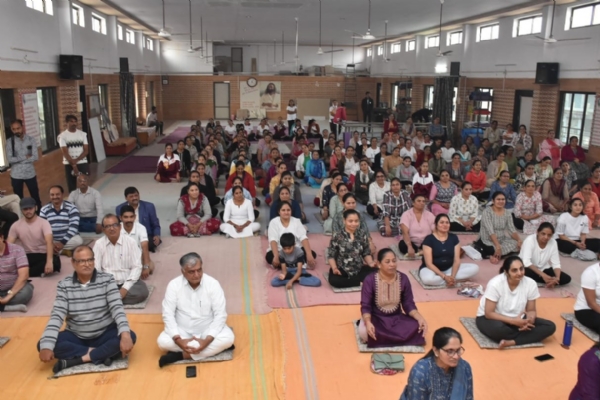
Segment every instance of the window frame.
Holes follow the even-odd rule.
[[[391,46],[391,54],[393,54],[400,53],[402,48],[402,43],[400,42],[396,42],[398,43],[392,43]]]
[[[97,14],[92,12],[91,14],[92,26],[92,31],[106,35],[107,34],[106,25],[106,19],[103,17]],[[97,31],[94,26],[94,22],[96,22],[99,24],[98,29]]]
[[[367,57],[372,57],[373,52],[372,51],[372,47],[368,47],[370,48],[367,48]]]
[[[411,39],[406,41],[406,52],[416,51],[416,39]]]
[[[424,85],[424,87],[423,108],[429,109],[433,109],[434,95],[434,85]]]
[[[600,16],[600,2],[592,2],[594,3],[583,4],[585,5],[574,6],[567,9],[567,13],[565,26],[565,30],[577,29],[591,27],[596,25],[600,25],[600,17],[596,23],[594,23],[596,12]],[[577,10],[585,9],[586,8],[591,8],[590,17],[590,24],[573,27],[573,16]]]
[[[132,44],[135,45],[135,33],[133,30],[125,28],[125,39],[126,43]]]
[[[463,43],[463,30],[459,30],[455,31],[449,32],[447,34],[447,46],[451,46],[458,45]],[[452,43],[452,36],[457,34],[460,35],[460,39],[458,42],[454,43]]]
[[[377,48],[377,56],[382,56],[384,52],[383,45],[378,45]]]
[[[594,120],[594,112],[596,101],[596,93],[592,92],[578,92],[560,91],[560,107],[558,115],[558,128],[556,131],[558,135],[558,138],[563,138],[562,126],[563,120],[563,114],[565,110],[565,103],[567,95],[571,95],[568,122],[566,129],[566,136],[564,142],[569,144],[569,139],[573,136],[578,137],[580,146],[587,151],[592,144],[592,140]],[[583,103],[582,116],[581,120],[582,124],[577,135],[574,134],[570,131],[574,128],[571,127],[575,98],[576,95],[584,95],[585,97]],[[586,115],[588,111],[588,104],[590,96],[593,100],[591,110],[592,114],[590,120],[589,135],[586,139],[588,143],[584,147],[584,131],[586,127]]]
[[[479,115],[479,122],[488,122],[492,120],[493,106],[493,99],[494,87],[475,87],[475,92],[489,93],[492,97],[492,101],[482,101],[478,102],[479,104],[479,109],[488,111],[491,113],[488,115]],[[485,102],[485,107],[483,106]]]
[[[36,91],[38,98],[38,104],[43,103],[43,109],[44,117],[43,122],[40,117],[40,141],[42,149],[42,153],[46,154],[60,148],[58,141],[58,136],[60,133],[60,126],[58,114],[58,95],[56,87],[37,87]],[[51,128],[53,132],[48,132],[48,128]],[[42,99],[40,101],[40,94],[42,95]],[[41,124],[43,123],[44,125],[43,130]],[[48,99],[49,94],[52,98]]]
[[[150,51],[154,51],[154,43],[153,39],[147,36],[145,36],[144,41],[144,45],[146,49]]]
[[[424,48],[427,49],[432,49],[430,48],[438,49],[440,45],[439,36],[439,34],[435,34],[437,35],[431,35],[426,37],[425,39]],[[433,40],[434,40],[434,45],[431,45],[430,41]]]
[[[73,24],[80,27],[85,28],[85,15],[83,7],[73,3],[71,3],[71,15],[73,20]]]
[[[53,12],[53,5],[52,0],[25,0],[26,7],[43,13],[49,15],[54,15]],[[41,5],[41,9],[38,8],[39,5]]]
[[[499,26],[500,28],[499,22],[495,22],[490,24],[482,25],[477,28],[476,42],[491,41],[500,39],[499,38]],[[487,28],[491,29],[490,39],[482,39],[481,36],[481,31]],[[497,37],[494,38],[494,28],[497,27]]]
[[[124,35],[123,30],[124,32],[123,26],[119,25],[117,25],[117,39],[123,41],[124,39]]]
[[[516,18],[514,22],[513,37],[518,37],[529,36],[543,33],[542,32],[543,26],[543,16],[540,14],[531,15],[524,17]],[[521,27],[521,22],[526,21],[531,19],[531,32],[527,33],[520,33]],[[536,19],[540,19],[539,31],[534,31],[534,24]]]

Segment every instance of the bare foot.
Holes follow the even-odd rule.
[[[499,349],[501,350],[507,347],[513,346],[516,344],[514,340],[501,340],[499,343]]]

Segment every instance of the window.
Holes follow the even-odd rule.
[[[493,101],[481,101],[477,102],[476,109],[481,110],[479,120],[481,122],[491,121],[492,105]],[[476,87],[475,90],[484,93],[489,93],[492,97],[494,92],[493,88]]]
[[[371,57],[372,55],[372,48],[368,48],[367,51],[367,57]]]
[[[12,136],[12,131],[10,128],[10,122],[14,117],[21,118],[16,115],[15,100],[14,89],[0,89],[0,110],[4,124],[5,138],[8,139]],[[0,162],[0,165],[3,166],[7,164],[6,162],[4,163]],[[1,149],[0,152],[1,155]]]
[[[425,85],[424,90],[424,108],[431,109],[433,109],[434,93],[434,86],[432,85]]]
[[[134,94],[135,102],[136,118],[139,118],[140,116],[140,109],[138,97],[138,83],[136,82],[134,82]]]
[[[573,7],[567,10],[567,13],[565,30],[589,26],[596,25],[600,24],[600,3],[596,3],[594,4],[590,4],[578,7]]]
[[[513,36],[523,36],[528,35],[537,34],[541,33],[542,29],[542,16],[540,15],[517,19],[515,22],[515,31],[513,32]]]
[[[427,49],[428,48],[438,48],[439,46],[439,35],[434,35],[436,36],[430,36],[426,38],[424,47]]]
[[[581,146],[585,149],[589,148],[593,122],[595,98],[596,93],[581,93],[561,92],[561,104],[559,126],[559,138],[567,144],[570,137],[577,137]]]
[[[406,50],[407,52],[414,51],[416,48],[416,40],[414,39],[412,40],[408,40],[406,43]]]
[[[53,86],[49,88],[38,88],[37,91],[38,107],[40,131],[40,140],[43,153],[59,148],[57,140],[59,126],[58,117],[58,105],[57,101],[56,90]]]
[[[135,44],[135,34],[132,30],[128,29],[126,29],[125,32],[125,38],[126,42],[131,44]]]
[[[476,42],[483,41],[495,40],[499,38],[499,24],[498,23],[479,27],[477,30]]]
[[[53,15],[53,7],[52,0],[25,0],[26,6],[33,9],[49,15]]]
[[[93,13],[92,14],[92,30],[99,33],[106,35],[106,19]]]
[[[151,51],[153,51],[154,48],[153,43],[153,39],[146,37],[145,40],[145,48]]]
[[[454,31],[456,32],[451,32],[447,34],[447,46],[457,45],[462,43],[463,33],[462,31]]]
[[[72,5],[72,14],[73,24],[77,25],[81,27],[85,27],[84,14],[83,8],[77,5],[73,4]]]
[[[377,55],[379,56],[383,55],[383,46],[381,45],[380,44],[377,48]]]
[[[123,27],[119,25],[117,25],[117,34],[118,40],[123,40]]]
[[[393,43],[391,47],[391,53],[393,54],[402,52],[401,51],[401,43]]]

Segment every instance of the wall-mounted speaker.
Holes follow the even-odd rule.
[[[128,73],[129,71],[129,69],[128,58],[124,57],[119,59],[120,63],[120,72],[124,72]]]
[[[83,57],[78,55],[59,55],[59,75],[60,79],[71,80],[83,80]]]
[[[535,82],[537,84],[558,84],[559,68],[559,63],[537,63]]]

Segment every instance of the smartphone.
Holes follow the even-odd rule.
[[[186,378],[194,378],[197,376],[196,373],[196,366],[187,366],[186,369]]]
[[[534,357],[536,360],[541,362],[549,360],[553,360],[555,358],[552,355],[548,354],[544,354],[539,356]]]

